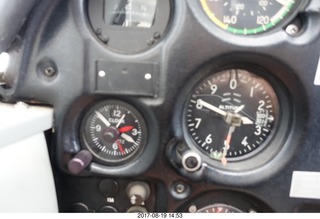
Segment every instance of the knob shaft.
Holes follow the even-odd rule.
[[[68,169],[71,173],[76,174],[80,173],[82,171],[89,165],[92,160],[92,155],[89,151],[83,150],[81,151],[69,161],[68,165]]]

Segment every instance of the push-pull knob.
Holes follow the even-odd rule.
[[[82,150],[71,159],[68,164],[68,169],[71,173],[76,174],[80,173],[83,170],[89,165],[92,160],[92,155],[89,151],[83,150]]]

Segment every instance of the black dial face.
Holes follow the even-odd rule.
[[[243,213],[242,211],[235,207],[229,205],[223,204],[212,204],[214,205],[210,205],[198,210],[197,213]]]
[[[186,105],[184,117],[185,117],[185,129],[187,133],[187,139],[191,139],[191,144],[195,145],[201,151],[210,158],[221,161],[224,165],[229,160],[240,160],[251,156],[267,145],[273,134],[277,123],[279,110],[277,97],[275,92],[267,81],[260,77],[245,70],[234,69],[216,73],[208,77],[199,83],[193,88]]]
[[[276,26],[285,18],[290,15],[293,10],[298,4],[301,1],[297,0],[200,0],[202,6],[204,10],[208,16],[216,25],[230,33],[245,35],[261,33],[266,31]]]
[[[146,124],[141,114],[132,106],[124,102],[116,100],[108,100],[93,106],[85,116],[82,122],[82,128],[83,134],[81,134],[82,144],[100,161],[104,161],[110,163],[122,163],[135,156],[138,152],[142,150],[146,143],[147,137],[147,129]]]

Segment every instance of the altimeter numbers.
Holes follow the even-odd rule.
[[[191,140],[190,144],[194,145],[212,159],[219,160],[224,164],[229,160],[239,160],[243,157],[247,157],[254,153],[257,149],[265,147],[274,126],[277,117],[278,107],[278,100],[275,92],[269,83],[262,78],[245,70],[235,69],[231,69],[213,74],[197,84],[190,93],[190,97],[186,104],[185,118],[188,136]]]

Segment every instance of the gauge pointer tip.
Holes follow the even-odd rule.
[[[135,127],[131,126],[123,126],[125,127],[118,128],[118,131],[121,133],[125,133],[130,131]]]
[[[249,125],[254,124],[254,122],[248,118],[246,117],[242,117],[241,119],[243,124],[245,125]]]
[[[118,147],[118,148],[122,155],[124,154],[124,150],[122,145],[121,144],[119,140],[117,140],[116,143]]]

